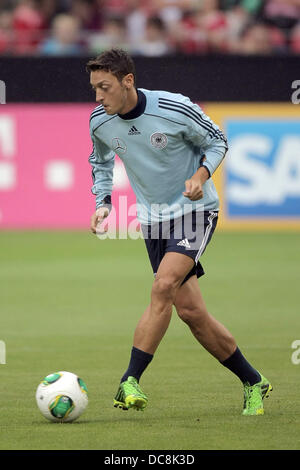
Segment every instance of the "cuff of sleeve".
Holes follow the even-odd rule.
[[[96,209],[98,209],[100,207],[106,207],[110,210],[111,210],[112,204],[111,199],[111,195],[106,195],[102,200],[97,203],[96,204]]]
[[[204,162],[203,161],[203,166],[205,166],[209,172],[211,177],[222,162],[224,158],[225,154],[223,146],[221,151],[221,149],[216,149],[213,151],[207,151],[206,154],[206,158]]]
[[[207,177],[210,178],[211,176],[211,172],[209,168],[206,164],[202,164],[201,167],[205,167],[205,168],[207,171],[209,176]]]

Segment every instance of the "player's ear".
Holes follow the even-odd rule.
[[[131,73],[127,74],[127,75],[123,77],[123,82],[124,86],[128,89],[132,88],[134,85],[134,77],[132,73]]]

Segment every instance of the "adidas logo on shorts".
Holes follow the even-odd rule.
[[[184,246],[186,248],[191,248],[191,247],[187,238],[184,239],[177,243],[177,246]]]
[[[138,130],[135,126],[132,126],[129,131],[128,134],[129,135],[137,135],[142,133],[139,131]]]

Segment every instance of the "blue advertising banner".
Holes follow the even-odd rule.
[[[207,103],[204,107],[205,111],[221,128],[228,137],[229,149],[224,161],[213,177],[220,197],[220,209],[219,227],[229,229],[261,229],[300,230],[300,105],[289,103],[224,103],[217,104]]]
[[[226,121],[226,131],[230,148],[224,167],[225,175],[225,186],[226,210],[228,218],[235,217],[300,217],[300,120],[272,119],[243,119],[235,120],[231,119]]]

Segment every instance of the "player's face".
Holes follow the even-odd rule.
[[[111,115],[119,113],[120,114],[126,114],[132,107],[132,95],[134,88],[134,79],[132,74],[129,74],[122,78],[121,83],[112,73],[100,70],[90,72],[90,82],[92,87],[96,93],[96,102],[103,106],[107,114]]]

